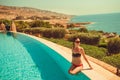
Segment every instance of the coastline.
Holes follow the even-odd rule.
[[[91,30],[102,31],[110,33],[114,32],[120,35],[120,23],[119,25],[120,21],[120,17],[119,19],[120,15],[120,13],[109,13],[107,14],[101,14],[91,15],[87,15],[81,16],[83,15],[75,16],[73,17],[71,21],[74,22],[90,22],[88,21],[93,22],[91,24],[86,26],[87,28],[87,29]]]

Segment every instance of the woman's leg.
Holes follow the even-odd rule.
[[[71,72],[75,67],[76,66],[72,65],[69,70],[69,73],[71,73]]]
[[[83,68],[83,66],[80,66],[76,67],[68,72],[70,72],[70,74],[76,74],[82,70]]]

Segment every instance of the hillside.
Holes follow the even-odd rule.
[[[18,20],[43,20],[48,21],[52,23],[53,21],[53,23],[57,21],[58,22],[61,20],[63,20],[63,23],[65,20],[65,22],[69,20],[72,16],[70,15],[63,14],[49,11],[45,10],[35,9],[36,8],[22,7],[18,7],[8,6],[4,6],[0,5],[0,19],[6,19],[13,20],[11,19]]]

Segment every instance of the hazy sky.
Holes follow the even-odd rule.
[[[51,11],[63,13],[67,14],[78,15],[96,14],[107,13],[120,12],[120,0],[0,0],[0,5],[16,6],[27,7],[31,7],[45,10],[49,10]]]

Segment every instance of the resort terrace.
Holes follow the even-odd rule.
[[[85,75],[86,75],[92,80],[120,80],[120,76],[119,78],[115,73],[116,73],[116,68],[103,62],[96,59],[87,55],[86,55],[89,60],[91,65],[93,66],[93,70],[90,70],[88,69],[89,67],[83,58],[82,57],[83,64],[84,62],[84,67],[82,71]],[[72,58],[71,53],[71,49],[70,49],[66,47],[64,47],[62,46],[49,41],[42,38],[34,37],[36,36],[28,35],[31,37],[43,43],[51,48],[57,52],[65,58],[66,58],[70,63]]]

